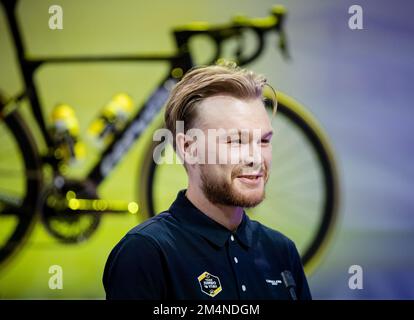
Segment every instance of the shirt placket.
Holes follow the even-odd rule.
[[[246,278],[244,274],[246,271],[246,267],[244,259],[244,255],[241,248],[239,243],[236,238],[233,234],[231,234],[228,243],[228,258],[236,279],[239,299],[247,299],[248,295],[248,291],[249,289],[247,283]]]

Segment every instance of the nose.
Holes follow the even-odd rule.
[[[261,147],[255,143],[251,143],[244,145],[243,156],[243,165],[252,168],[260,170],[260,169],[262,165],[263,159],[261,151]]]

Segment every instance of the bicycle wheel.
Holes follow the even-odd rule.
[[[5,115],[1,114],[0,125],[0,145],[1,149],[0,158],[0,265],[10,258],[12,254],[16,252],[19,246],[23,244],[25,237],[29,233],[35,213],[36,204],[41,185],[41,178],[40,161],[34,143],[28,130],[18,112],[15,110]]]
[[[278,109],[276,117],[272,118],[272,125],[275,130],[275,135],[272,141],[272,150],[273,156],[271,172],[266,188],[266,199],[258,206],[246,211],[251,218],[285,234],[295,242],[301,255],[305,270],[308,274],[313,271],[321,257],[332,232],[337,212],[338,196],[338,177],[333,153],[326,135],[313,117],[303,106],[283,93],[278,92]],[[187,186],[187,177],[183,166],[179,164],[163,164],[157,165],[152,158],[152,151],[159,143],[153,143],[148,151],[143,170],[146,174],[141,185],[140,203],[142,211],[150,216],[167,209],[174,200],[178,191]],[[175,151],[169,145],[162,155],[168,157]],[[268,109],[270,115],[272,110]]]

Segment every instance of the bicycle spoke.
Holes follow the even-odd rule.
[[[308,163],[306,159],[295,159],[297,162],[293,161],[287,165],[287,169],[285,168],[279,168],[273,175],[271,172],[271,176],[272,180],[277,181],[284,181],[289,179],[284,179],[287,177],[293,176],[297,176],[299,174],[297,173],[307,172],[307,168],[312,167],[312,165],[306,165],[308,164],[312,164],[312,162]]]
[[[297,190],[300,186],[305,187],[307,188],[305,189],[311,189],[311,186],[318,186],[322,184],[321,179],[313,174],[307,174],[309,175],[299,176],[295,176],[291,178],[282,180],[277,179],[273,179],[273,181],[269,182],[268,183],[268,184],[275,185],[273,189],[295,189]]]
[[[309,197],[309,195],[303,194],[284,192],[278,192],[276,193],[272,193],[272,197],[276,197],[278,199],[283,199],[283,201],[289,200],[294,202],[296,205],[300,202],[304,202],[307,203],[303,206],[306,207],[309,205],[317,204],[321,201],[317,200],[312,194],[312,197]]]

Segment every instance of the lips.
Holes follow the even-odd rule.
[[[257,173],[259,174],[246,174],[240,175],[236,177],[239,181],[246,185],[252,186],[256,186],[260,184],[263,178],[263,174],[261,173]]]
[[[264,176],[263,175],[262,173],[250,173],[248,174],[238,175],[237,178],[241,178],[252,179],[252,180],[257,179]]]

